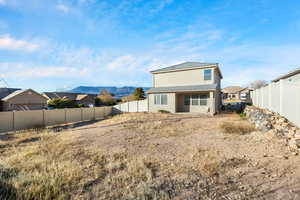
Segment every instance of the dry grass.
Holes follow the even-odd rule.
[[[226,121],[222,123],[221,122],[220,128],[224,133],[235,134],[241,134],[241,135],[253,132],[254,130],[255,132],[255,127],[247,121],[245,120],[240,120],[238,121]]]
[[[70,131],[64,131],[58,133],[46,132],[29,132],[0,138],[0,152],[2,152],[0,160],[0,199],[20,199],[24,200],[47,199],[136,199],[146,200],[155,199],[253,199],[262,194],[256,189],[242,183],[241,178],[237,176],[234,180],[227,173],[245,164],[249,161],[239,157],[226,157],[214,147],[208,148],[197,147],[193,152],[189,165],[176,158],[175,160],[163,160],[154,156],[146,156],[138,152],[134,154],[126,148],[116,151],[108,151],[86,142],[80,135]],[[192,123],[194,118],[188,118],[183,122],[178,115],[162,114],[145,114],[141,113],[119,115],[107,120],[106,124],[114,125],[133,133],[137,133],[143,138],[138,145],[144,145],[145,140],[156,139],[163,137],[170,139],[178,137],[183,137],[196,132],[207,131],[203,125]]]

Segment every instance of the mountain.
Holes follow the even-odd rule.
[[[98,94],[102,91],[105,90],[113,94],[117,97],[119,97],[128,96],[132,94],[137,87],[127,86],[122,87],[106,86],[94,86],[96,87],[90,86],[79,86],[67,92],[80,93]],[[145,92],[149,89],[151,88],[147,87],[141,87],[143,88]]]

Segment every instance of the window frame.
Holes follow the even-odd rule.
[[[184,95],[184,105],[186,106],[190,106],[191,104],[191,96],[189,95]]]
[[[168,95],[166,94],[160,94],[160,99],[161,97],[160,101],[161,105],[168,105]],[[165,97],[165,102],[163,101],[163,97]]]
[[[212,80],[212,69],[204,69],[204,73],[203,71],[204,75],[204,80],[207,81]],[[209,80],[207,77],[208,77],[208,74],[205,73],[209,72]]]
[[[166,94],[154,94],[154,104],[157,105],[168,105],[168,95]]]
[[[200,96],[197,94],[195,95],[190,96],[192,97],[191,100],[191,105],[194,106],[199,106],[199,100]]]

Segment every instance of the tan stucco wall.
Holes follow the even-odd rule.
[[[176,98],[175,93],[165,93],[163,94],[167,94],[168,104],[166,105],[160,105],[154,104],[154,95],[156,94],[149,94],[148,101],[149,99],[149,111],[152,112],[156,112],[160,110],[163,110],[168,111],[172,113],[175,113],[176,111]]]
[[[207,84],[212,84],[218,82],[219,77],[218,73],[215,73],[216,69],[212,68],[205,68],[207,69],[211,69],[213,70],[212,75],[212,80],[209,80],[205,81],[204,78],[204,70],[206,69],[197,69],[181,71],[168,72],[166,73],[153,74],[153,87],[161,87],[182,86],[196,85]],[[214,78],[216,77],[217,79]]]

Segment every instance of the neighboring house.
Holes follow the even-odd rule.
[[[31,89],[25,89],[25,90],[13,88],[0,88],[0,111],[11,111],[32,110],[38,110],[47,108],[47,99],[43,96],[37,92]]]
[[[168,111],[173,113],[182,112],[186,112],[207,113],[214,114],[219,111],[221,104],[221,93],[220,89],[222,76],[221,72],[217,63],[184,62],[184,63],[164,68],[152,71],[153,77],[153,87],[147,91],[148,95],[149,112],[156,112],[160,110]]]
[[[228,86],[230,87],[223,88],[222,91],[222,98],[224,103],[244,102],[250,103],[251,101],[250,92],[253,90],[249,88],[245,88],[238,86]]]
[[[300,68],[297,69],[292,71],[275,79],[271,81],[275,83],[278,82],[282,81],[284,82],[295,83],[299,84],[300,82]]]
[[[55,99],[59,98],[57,99],[67,98],[71,100],[76,102],[78,104],[82,104],[87,107],[89,107],[94,106],[95,102],[95,98],[98,96],[95,94],[87,94],[77,93],[59,92],[44,92],[43,94],[48,100]]]

